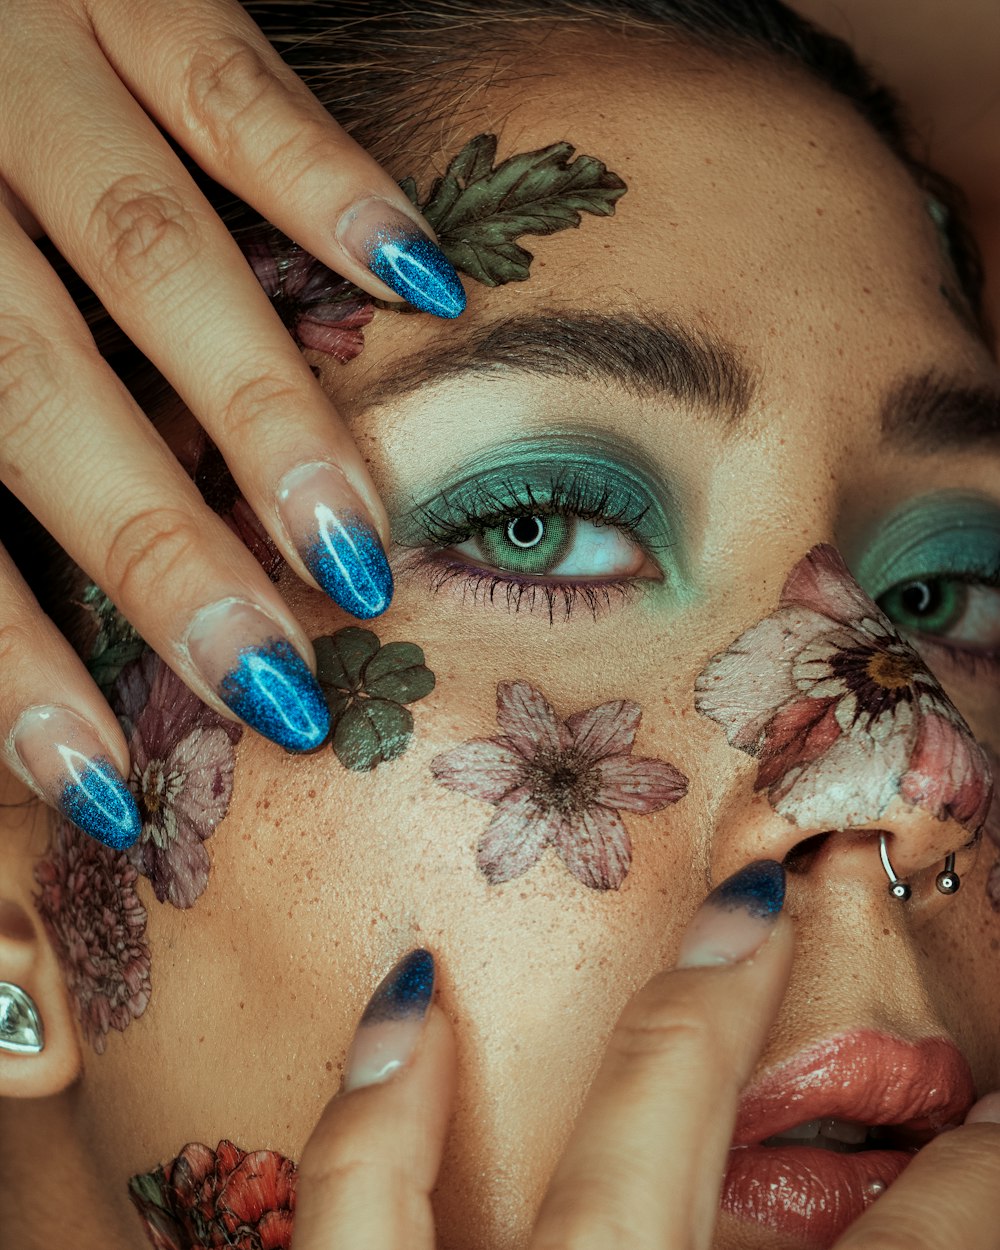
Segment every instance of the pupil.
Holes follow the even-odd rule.
[[[922,615],[936,610],[940,605],[941,596],[939,592],[935,594],[935,588],[927,582],[915,582],[907,586],[901,593],[902,605],[907,612],[916,615]]]
[[[542,518],[536,517],[520,517],[508,523],[507,530],[507,536],[514,545],[521,548],[528,548],[536,546],[543,539],[545,528]]]

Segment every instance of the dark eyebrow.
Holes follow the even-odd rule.
[[[427,385],[459,376],[485,373],[500,368],[548,377],[610,382],[641,398],[665,395],[720,416],[730,425],[746,413],[756,388],[755,376],[734,347],[707,333],[627,312],[608,314],[575,311],[571,313],[548,312],[508,318],[473,327],[456,340],[453,335],[395,363],[357,397],[360,406],[380,404]]]
[[[884,440],[911,452],[932,452],[943,448],[962,449],[991,442],[1000,446],[1000,391],[992,387],[968,385],[947,379],[932,371],[904,379],[889,393],[882,407],[881,429]]]

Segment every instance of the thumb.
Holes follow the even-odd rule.
[[[299,1165],[293,1250],[327,1250],[334,1245],[349,1245],[354,1250],[433,1250],[435,1242],[430,1194],[436,1182],[454,1095],[455,1051],[453,1029],[441,1009],[432,1003],[436,965],[430,952],[418,948],[402,958],[378,986],[361,1019],[349,1053],[341,1092],[328,1103],[307,1143]]]

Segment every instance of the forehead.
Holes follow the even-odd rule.
[[[337,384],[355,385],[378,371],[381,353],[418,350],[422,341],[462,334],[472,322],[547,308],[632,308],[707,329],[732,342],[777,383],[792,362],[798,377],[808,360],[810,387],[836,385],[848,357],[853,378],[872,376],[883,389],[898,373],[940,366],[944,349],[950,367],[982,366],[983,354],[940,295],[946,271],[923,197],[906,170],[849,103],[797,72],[755,62],[727,64],[704,54],[632,42],[597,51],[576,46],[564,56],[551,44],[541,73],[528,73],[520,83],[489,87],[461,112],[436,169],[419,180],[422,189],[472,135],[484,130],[499,134],[499,158],[563,140],[605,162],[629,187],[609,221],[585,215],[580,229],[520,241],[536,255],[529,280],[490,290],[468,280],[469,311],[453,325],[429,324],[430,318],[378,318],[367,334],[369,349]]]

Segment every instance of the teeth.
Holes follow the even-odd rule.
[[[807,1140],[818,1136],[824,1123],[829,1122],[815,1119],[785,1130],[779,1135],[782,1140]]]
[[[858,1146],[864,1144],[868,1136],[868,1129],[866,1125],[855,1122],[831,1118],[825,1118],[808,1121],[785,1130],[780,1134],[765,1140],[765,1145],[799,1142],[820,1146],[829,1141],[847,1145]]]
[[[860,1123],[835,1119],[825,1119],[821,1121],[820,1135],[835,1140],[849,1144],[859,1145],[865,1142],[868,1134],[868,1129],[866,1125]]]

